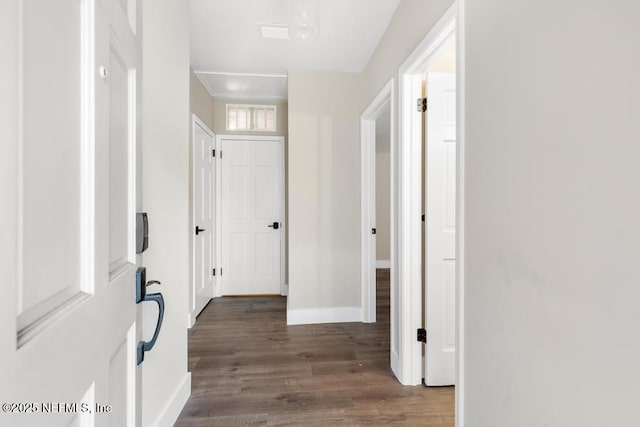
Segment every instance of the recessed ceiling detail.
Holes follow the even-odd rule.
[[[259,23],[286,25],[290,23],[289,4],[288,0],[191,0],[190,24],[191,30],[191,63],[194,70],[214,72],[287,75],[288,70],[301,70],[359,72],[363,71],[395,12],[400,0],[317,0],[320,30],[316,40],[277,40],[263,38]]]
[[[281,101],[286,100],[288,96],[287,87],[287,75],[281,75],[248,74],[230,73],[223,73],[200,71],[195,70],[195,73],[201,81],[211,96],[217,98],[244,99]]]

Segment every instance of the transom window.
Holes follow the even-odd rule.
[[[276,105],[260,105],[238,104],[226,104],[227,130],[234,131],[251,131],[276,132]]]

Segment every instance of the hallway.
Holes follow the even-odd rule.
[[[387,425],[396,424],[442,426],[454,426],[454,388],[405,387],[399,384],[389,368],[389,270],[377,270],[378,299],[377,304],[378,323],[372,324],[355,323],[296,326],[286,327],[286,297],[221,298],[212,300],[189,333],[189,369],[192,373],[193,392],[178,421],[176,426],[245,425]]]

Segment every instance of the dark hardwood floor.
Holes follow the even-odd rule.
[[[454,426],[454,388],[409,387],[400,385],[389,368],[389,270],[377,270],[377,324],[352,323],[294,326],[286,326],[286,297],[219,298],[212,301],[201,314],[189,334],[189,369],[192,373],[192,394],[175,425],[183,427],[198,426],[288,425],[292,426],[377,425]]]

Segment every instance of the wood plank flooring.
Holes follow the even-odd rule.
[[[400,386],[389,368],[389,270],[377,270],[377,324],[352,323],[294,326],[286,326],[286,297],[216,298],[206,307],[189,333],[189,369],[192,373],[192,394],[176,423],[178,427],[263,425],[272,426],[337,426],[400,425],[454,427],[454,387],[436,388]]]

